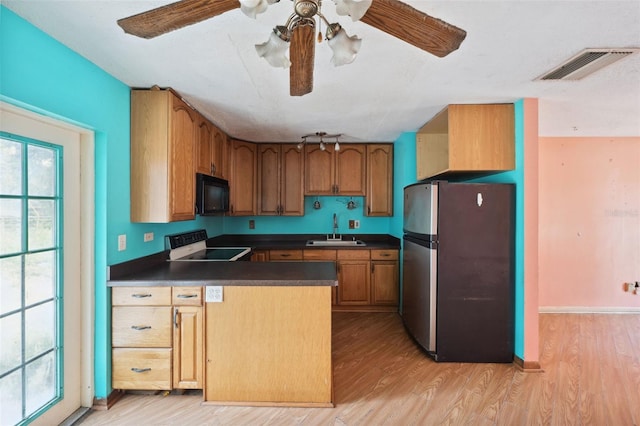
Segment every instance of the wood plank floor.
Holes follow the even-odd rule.
[[[126,395],[108,411],[95,411],[83,420],[84,425],[447,425],[640,425],[640,315],[586,314],[542,314],[540,318],[540,360],[544,373],[525,373],[508,364],[435,363],[422,352],[407,335],[397,314],[383,313],[334,313],[333,345],[335,378],[335,408],[263,408],[201,405],[202,395]]]

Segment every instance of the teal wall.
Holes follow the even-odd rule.
[[[332,229],[332,214],[339,214],[339,232],[348,233],[347,224],[349,219],[361,220],[360,233],[388,233],[398,237],[402,236],[402,187],[415,181],[415,133],[403,133],[394,144],[394,216],[390,218],[371,218],[363,216],[363,197],[353,197],[359,206],[352,211],[346,208],[347,197],[318,197],[323,208],[314,211],[312,204],[316,197],[305,197],[305,217],[254,217],[228,218],[212,217],[171,224],[132,224],[129,220],[129,88],[124,84],[0,5],[0,100],[95,131],[95,194],[96,264],[95,289],[95,397],[104,398],[111,392],[110,321],[110,295],[106,286],[106,270],[108,266],[164,250],[163,235],[205,227],[211,237],[219,234],[280,233],[329,233]],[[517,102],[516,109],[517,170],[498,174],[484,180],[516,183],[518,189],[516,257],[516,355],[522,358],[524,345],[523,302],[523,196],[522,192],[523,170],[522,102]],[[121,234],[127,234],[127,251],[117,252],[117,237]],[[145,232],[154,232],[155,240],[147,244],[142,241]],[[256,230],[248,230],[248,219],[255,219]]]
[[[0,6],[0,100],[95,131],[95,232],[95,397],[104,398],[111,392],[110,379],[110,295],[106,286],[106,266],[164,250],[163,235],[205,227],[212,236],[222,232],[222,218],[200,218],[194,221],[171,224],[131,224],[129,217],[129,87],[27,22],[5,7]],[[126,233],[128,246],[126,251],[117,252],[117,237]],[[144,232],[154,232],[156,239],[149,243],[143,243]]]

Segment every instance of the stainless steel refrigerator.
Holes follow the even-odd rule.
[[[515,186],[508,184],[449,183],[442,180],[428,183],[418,183],[404,187],[404,215],[402,316],[406,329],[421,346],[437,361],[464,362],[509,362],[513,361],[514,343],[514,226]]]

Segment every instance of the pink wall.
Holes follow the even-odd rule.
[[[640,280],[640,137],[614,138],[583,138],[539,137],[539,304],[541,309],[611,311],[633,310],[640,311],[640,294],[635,296],[622,290],[623,282]]]

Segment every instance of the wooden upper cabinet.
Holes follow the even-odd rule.
[[[163,223],[184,220],[195,219],[195,172],[194,161],[197,125],[196,120],[197,113],[184,102],[172,90],[131,90],[131,222]]]
[[[459,172],[476,172],[514,170],[515,166],[515,120],[513,104],[485,104],[481,105],[450,105],[438,114],[418,131],[416,143],[417,179],[420,180],[443,174]]]
[[[234,216],[252,216],[256,215],[256,186],[257,180],[256,165],[257,155],[256,144],[232,139],[230,156],[231,164],[231,173],[229,181],[230,189],[230,214]]]
[[[340,195],[361,196],[365,195],[366,151],[366,144],[340,144],[340,150],[334,151],[334,143],[327,143],[324,151],[314,144],[305,145],[306,162],[305,167],[305,195]]]
[[[223,178],[223,174],[224,168],[223,164],[224,160],[223,155],[224,146],[226,142],[226,134],[219,129],[202,115],[198,114],[197,119],[198,125],[196,139],[196,172],[221,178]]]
[[[366,199],[365,216],[393,216],[393,144],[369,144],[367,147]]]
[[[302,152],[298,150],[295,144],[258,144],[258,215],[281,215],[300,216],[304,215],[303,176],[304,170],[304,157]]]

